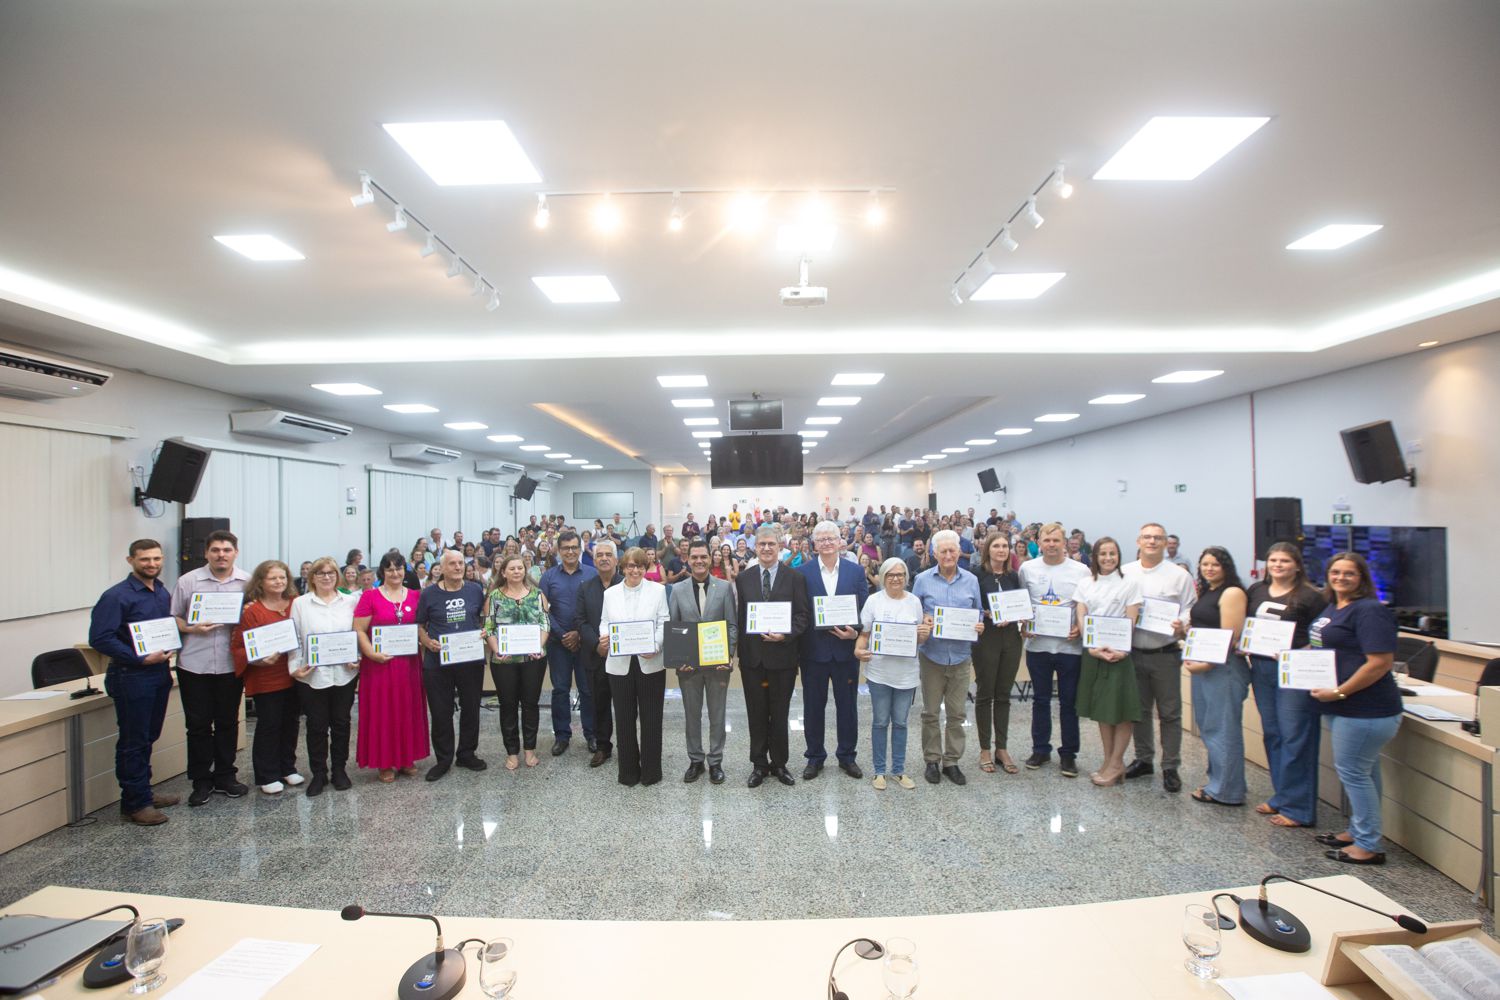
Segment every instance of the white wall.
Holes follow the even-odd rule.
[[[742,512],[757,506],[784,506],[794,512],[822,511],[826,505],[837,507],[845,516],[851,503],[863,514],[867,505],[889,505],[925,507],[928,489],[928,477],[924,474],[816,474],[807,476],[801,487],[761,487],[744,489],[712,490],[708,476],[667,476],[663,478],[663,516],[676,527],[692,511],[701,524],[710,513],[721,515],[728,513],[732,504],[738,503]]]
[[[552,484],[553,512],[562,514],[579,528],[589,527],[592,519],[573,519],[573,494],[594,492],[633,493],[638,528],[643,532],[648,523],[656,524],[659,529],[661,522],[660,493],[661,476],[651,469],[622,471],[568,472],[563,481]],[[619,511],[627,526],[632,513],[631,508]]]

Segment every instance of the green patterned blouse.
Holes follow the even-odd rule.
[[[499,588],[489,594],[483,629],[485,636],[497,635],[497,626],[504,624],[534,624],[540,626],[545,638],[549,620],[543,608],[541,592],[533,587],[519,600],[507,595]],[[491,656],[491,661],[503,664],[518,664],[526,661],[528,657],[520,655],[514,656]]]

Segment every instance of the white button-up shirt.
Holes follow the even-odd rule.
[[[308,636],[317,634],[352,631],[354,613],[360,595],[336,593],[328,603],[313,593],[301,595],[292,602],[290,616],[296,629],[299,642],[298,648],[288,654],[288,670],[294,674],[305,667],[305,644]],[[318,666],[305,678],[298,678],[299,682],[315,689],[342,686],[351,682],[359,673],[354,665],[331,664]]]

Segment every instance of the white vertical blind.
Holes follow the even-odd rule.
[[[501,528],[502,535],[513,533],[515,528],[510,502],[511,492],[509,487],[491,483],[465,479],[459,479],[459,527],[467,540],[478,542],[481,532],[493,527]]]
[[[445,538],[452,536],[452,528],[443,522],[444,494],[447,480],[419,474],[393,472],[371,468],[369,472],[370,554],[381,553],[394,546],[406,554],[419,536],[426,536],[433,527],[442,528]]]
[[[282,558],[280,460],[272,456],[217,450],[211,452],[194,501],[185,508],[185,517],[220,517],[229,519],[230,529],[239,540],[238,565],[248,572],[263,560]]]
[[[281,463],[281,482],[282,536],[280,550],[284,559],[296,574],[301,562],[327,555],[341,562],[347,552],[335,551],[339,546],[339,513],[341,504],[339,466],[285,459]],[[376,553],[367,553],[367,563],[375,562]]]
[[[11,472],[0,492],[0,522],[21,533],[27,545],[45,547],[48,562],[55,572],[14,572],[0,576],[0,621],[90,607],[116,575],[124,577],[124,552],[109,553],[108,520],[110,441],[108,437],[0,423],[0,450]]]

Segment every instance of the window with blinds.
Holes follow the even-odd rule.
[[[426,537],[433,527],[442,528],[445,539],[452,537],[452,529],[444,520],[444,496],[447,480],[439,477],[369,468],[370,557],[394,547],[408,555],[417,537]]]

